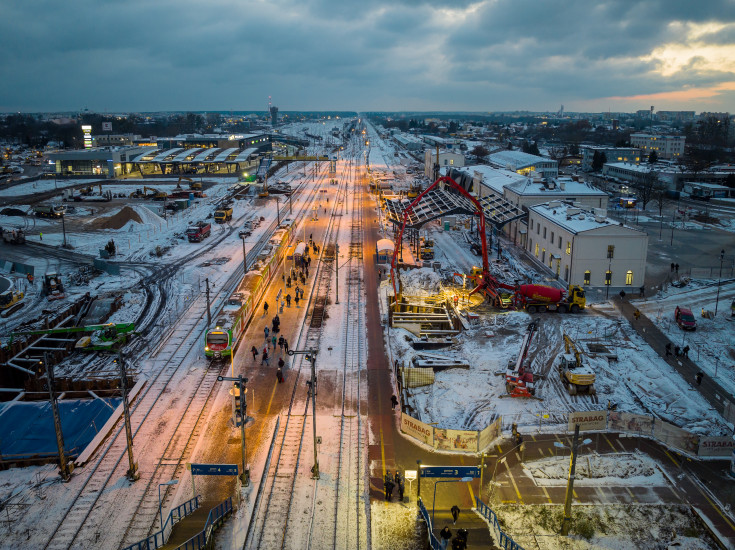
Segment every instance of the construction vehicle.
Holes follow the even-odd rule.
[[[33,213],[38,217],[59,218],[63,216],[66,210],[66,205],[45,205],[41,204],[39,205],[34,205],[32,209]]]
[[[11,287],[0,295],[0,310],[6,310],[10,308],[23,299],[24,293],[17,290]]]
[[[168,198],[167,193],[158,190],[150,187],[144,186],[142,192],[139,188],[129,196],[132,198],[140,198],[156,200],[164,200]],[[149,195],[148,191],[152,192]]]
[[[514,291],[515,287],[501,282],[491,275],[489,269],[484,211],[477,198],[469,193],[449,176],[442,176],[418,195],[403,211],[403,219],[396,243],[391,264],[391,277],[396,300],[401,294],[399,287],[400,281],[396,274],[397,261],[402,247],[402,239],[406,224],[415,205],[428,193],[441,183],[443,183],[469,199],[477,209],[476,214],[478,218],[477,228],[481,239],[483,264],[481,270],[477,270],[471,277],[475,282],[475,287],[470,294],[482,292],[486,299],[496,307],[501,308],[508,307],[508,298],[501,293],[501,289]]]
[[[570,395],[575,395],[579,393],[586,393],[594,395],[596,391],[594,384],[596,379],[596,375],[593,369],[589,365],[585,365],[582,360],[582,356],[572,339],[565,333],[563,336],[565,347],[565,353],[560,355],[558,369],[561,380]]]
[[[570,285],[567,291],[558,288],[542,285],[532,285],[520,285],[513,296],[513,305],[518,309],[524,309],[530,313],[549,311],[553,311],[577,313],[586,308],[586,301],[584,289],[576,285]]]
[[[186,233],[189,242],[201,242],[205,238],[210,237],[211,229],[211,224],[203,221],[199,221],[191,225],[187,228]]]
[[[135,332],[135,323],[109,323],[104,324],[75,327],[60,328],[13,332],[10,340],[11,344],[15,336],[79,333],[88,332],[92,334],[83,337],[78,340],[75,345],[75,349],[90,351],[116,351],[120,346],[124,345]]]
[[[2,232],[2,238],[3,242],[10,244],[20,245],[25,243],[25,235],[22,229],[3,229]]]
[[[520,352],[515,362],[510,362],[506,370],[505,376],[506,380],[506,391],[508,396],[512,397],[539,398],[534,395],[536,391],[533,374],[526,363],[531,342],[538,329],[538,321],[534,319],[527,327],[526,333],[523,340]]]
[[[216,210],[214,214],[214,218],[215,222],[221,224],[231,220],[233,216],[233,207],[230,205],[223,205]]]
[[[425,239],[422,238],[419,251],[419,257],[423,260],[430,260],[434,259],[434,244],[433,240]]]
[[[64,288],[59,275],[54,272],[49,272],[44,275],[43,284],[43,293],[50,301],[65,298]]]
[[[422,187],[421,183],[419,182],[414,182],[410,187],[408,192],[407,195],[408,198],[415,198],[421,193]],[[407,173],[409,173],[408,171],[407,169]]]
[[[199,182],[197,182],[188,177],[182,176],[178,179],[176,190],[182,190],[181,183],[182,180],[187,180],[189,187],[189,189],[194,190],[201,190],[203,185]]]

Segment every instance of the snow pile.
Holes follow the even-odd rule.
[[[134,231],[130,223],[151,226],[160,226],[165,220],[147,208],[139,205],[129,206],[126,205],[115,213],[104,217],[100,217],[88,223],[88,226],[95,229],[108,229],[128,231]]]
[[[645,456],[617,454],[607,455],[580,456],[577,461],[576,468],[576,481],[583,485],[589,485],[608,486],[612,485],[635,486],[661,486],[666,484],[664,477],[654,464],[652,460]],[[524,467],[524,473],[535,480],[536,485],[549,486],[561,486],[566,484],[569,471],[569,456],[558,456],[528,463]]]
[[[427,296],[436,294],[440,292],[441,284],[441,276],[430,268],[421,268],[419,269],[409,270],[400,274],[401,278],[403,293],[410,296]]]

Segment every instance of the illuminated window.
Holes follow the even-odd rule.
[[[454,162],[453,159],[450,159],[450,165],[453,165]]]
[[[571,254],[571,242],[567,241],[566,250],[566,254],[569,255]]]
[[[633,272],[630,270],[628,270],[626,274],[626,285],[632,285],[633,283]]]
[[[545,248],[542,248],[542,252],[541,259],[542,263],[545,263],[545,256],[546,252]]]
[[[610,270],[607,270],[605,276],[605,285],[609,286],[611,283],[612,274]]]
[[[539,254],[539,246],[537,242],[535,246],[535,251],[534,253],[537,258]]]
[[[591,277],[591,273],[589,270],[584,272],[584,283],[582,284],[589,285],[590,285]]]
[[[614,257],[614,252],[615,246],[613,245],[608,245],[607,252],[607,258],[609,259],[613,259]]]

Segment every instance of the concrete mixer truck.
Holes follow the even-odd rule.
[[[558,288],[542,285],[527,284],[519,286],[513,297],[513,304],[516,309],[524,309],[530,313],[549,311],[553,311],[577,313],[585,308],[586,302],[584,289],[576,285],[570,285],[567,291]]]

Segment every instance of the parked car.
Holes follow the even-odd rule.
[[[696,321],[692,312],[690,309],[679,306],[677,306],[675,310],[675,318],[676,322],[681,329],[686,330],[696,330]]]

